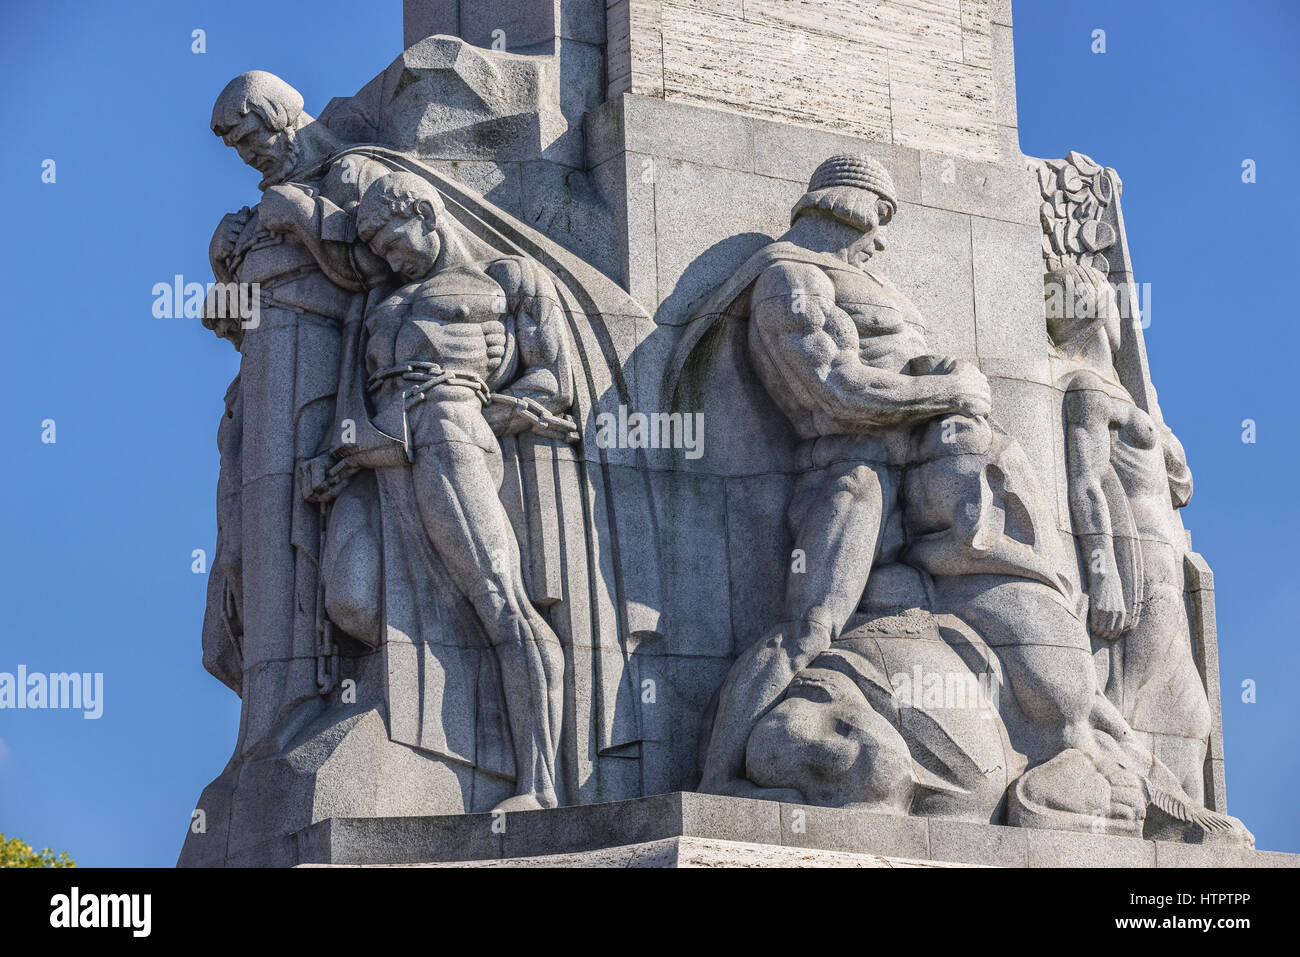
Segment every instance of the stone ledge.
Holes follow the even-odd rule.
[[[972,865],[750,843],[685,837],[677,837],[638,844],[581,852],[490,860],[403,864],[398,867],[425,868],[471,867],[660,868],[813,868],[817,867],[878,869],[935,868],[965,868],[979,866]],[[304,864],[303,868],[381,867],[386,865]]]
[[[1024,829],[951,820],[917,818],[682,792],[618,802],[514,813],[496,819],[491,813],[419,817],[333,818],[318,822],[296,834],[299,865],[423,865],[465,863],[519,866],[825,866],[881,867],[959,865],[1057,867],[1300,867],[1300,855],[1208,845],[1188,845],[1106,835]]]

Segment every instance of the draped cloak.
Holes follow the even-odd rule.
[[[658,531],[645,471],[630,482],[616,478],[594,438],[597,412],[630,402],[608,318],[646,316],[624,291],[575,256],[465,188],[405,154],[382,147],[350,146],[347,150],[421,176],[437,188],[446,207],[481,254],[525,256],[544,267],[557,289],[575,371],[573,415],[585,440],[577,446],[528,434],[501,437],[505,478],[500,494],[518,541],[526,592],[558,636],[565,653],[565,707],[560,782],[563,799],[588,801],[633,796],[600,773],[603,759],[636,758],[642,733],[630,654],[639,637],[656,634],[662,600],[658,566]],[[357,638],[382,647],[390,738],[505,780],[514,778],[514,760],[497,662],[468,600],[461,595],[428,540],[418,516],[410,467],[398,462],[355,478],[336,504],[363,516],[358,530],[379,557],[375,588],[375,633]],[[345,324],[337,423],[355,422],[360,446],[398,442],[375,427],[365,396],[365,311],[358,303]],[[623,557],[628,548],[652,558],[629,564]]]

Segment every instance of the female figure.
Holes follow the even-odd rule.
[[[1192,486],[1182,447],[1154,408],[1144,412],[1119,382],[1114,359],[1120,344],[1120,315],[1114,291],[1103,274],[1092,267],[1072,264],[1048,275],[1049,289],[1065,290],[1065,309],[1049,310],[1048,333],[1063,355],[1080,363],[1065,379],[1065,423],[1070,505],[1076,538],[1082,553],[1089,603],[1088,626],[1093,639],[1111,643],[1106,693],[1135,730],[1158,735],[1153,750],[1173,771],[1185,790],[1199,801],[1204,795],[1203,762],[1212,720],[1204,686],[1193,657],[1184,594],[1183,563],[1187,540],[1173,510],[1189,501]]]

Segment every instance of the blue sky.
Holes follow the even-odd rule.
[[[401,2],[315,2],[311,19],[286,0],[119,4],[9,1],[0,51],[6,96],[0,103],[0,181],[10,228],[0,233],[8,373],[0,382],[7,466],[0,481],[5,550],[0,559],[0,670],[104,672],[104,717],[90,722],[74,711],[0,712],[0,831],[70,852],[83,864],[174,864],[195,799],[229,758],[237,726],[238,699],[201,669],[199,636],[206,580],[191,572],[191,552],[214,541],[215,429],[237,356],[192,320],[154,318],[152,287],[181,273],[188,281],[208,281],[207,241],[221,214],[256,199],[255,178],[207,129],[211,103],[227,79],[248,68],[269,68],[299,87],[314,114],[333,96],[353,92],[390,62],[401,47]],[[1126,221],[1138,279],[1153,286],[1150,362],[1166,416],[1186,447],[1197,490],[1184,518],[1216,573],[1230,809],[1252,827],[1262,848],[1300,851],[1300,754],[1295,572],[1300,520],[1291,490],[1300,461],[1291,409],[1296,310],[1287,287],[1300,273],[1300,192],[1296,188],[1299,4],[1254,2],[1247,13],[1216,0],[1165,2],[1022,2],[1015,10],[1022,149],[1049,158],[1076,148],[1122,173]],[[206,29],[206,54],[191,53],[191,30]],[[1245,158],[1257,162],[1258,183],[1240,182]],[[1106,30],[1107,53],[1090,52],[1094,29]],[[1240,441],[1245,418],[1257,422],[1257,443]],[[44,159],[56,160],[56,183],[40,182]],[[1257,703],[1241,702],[1241,684],[1256,681]],[[55,420],[56,444],[40,441],[45,419]]]
[[[1146,334],[1151,371],[1167,421],[1184,444],[1195,481],[1194,497],[1182,517],[1215,576],[1229,811],[1251,826],[1260,848],[1300,851],[1300,745],[1300,650],[1296,612],[1300,509],[1293,491],[1300,458],[1293,391],[1300,376],[1291,364],[1299,346],[1295,284],[1300,277],[1300,193],[1294,181],[1300,121],[1300,4],[1285,0],[1230,4],[1218,0],[1042,2],[1014,3],[1020,145],[1029,156],[1058,157],[1075,148],[1121,173],[1125,222],[1137,281],[1151,284],[1153,310]],[[1255,160],[1257,183],[1242,183],[1242,161]],[[1106,30],[1106,53],[1090,52],[1095,29]],[[1245,418],[1256,421],[1256,443],[1241,441]],[[1243,703],[1243,681],[1255,681],[1256,703]]]

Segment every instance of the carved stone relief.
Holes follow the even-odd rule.
[[[927,317],[879,267],[895,224],[914,212],[884,164],[845,152],[818,164],[781,235],[743,244],[672,339],[596,262],[608,216],[582,175],[571,181],[572,214],[540,231],[520,217],[521,200],[497,202],[459,179],[447,150],[490,164],[571,162],[572,130],[545,94],[541,67],[442,37],[420,41],[362,91],[313,119],[291,85],[259,70],[236,77],[218,97],[211,128],[260,176],[261,201],[223,217],[209,247],[216,280],[258,288],[260,319],[241,323],[211,300],[204,323],[241,353],[219,428],[218,543],[203,629],[204,665],[244,699],[235,753],[202,802],[227,839],[220,852],[191,838],[181,862],[253,861],[319,819],[550,809],[681,789],[905,815],[1250,846],[1254,838],[1206,792],[1204,769],[1213,721],[1185,597],[1192,556],[1177,513],[1192,491],[1183,451],[1161,418],[1121,281],[1131,282],[1115,175],[1080,155],[1031,163],[1040,187],[1048,353],[1060,414],[1068,516],[1006,419],[979,359],[931,350]],[[665,417],[699,414],[724,450],[742,450],[743,469],[645,443],[611,444],[599,424],[656,401]],[[729,568],[724,651],[705,654],[714,611],[670,585],[714,562]],[[725,535],[710,532],[715,512],[726,513]],[[748,604],[739,586],[771,593]],[[1071,307],[1053,311],[1056,285]]]

